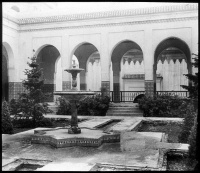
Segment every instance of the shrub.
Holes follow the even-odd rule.
[[[85,97],[84,99],[80,100],[78,104],[77,103],[78,110],[78,114],[81,115],[89,115],[102,116],[106,115],[106,113],[109,107],[110,98],[107,96],[96,95],[94,96]],[[60,104],[58,108],[58,110],[56,114],[63,115],[71,115],[71,108],[70,103],[63,98],[61,98],[63,97],[59,98]]]
[[[40,121],[36,122],[36,127],[53,127],[54,125],[54,124],[50,119],[46,118],[42,118]]]
[[[181,134],[179,136],[179,142],[182,143],[186,143],[188,142],[188,138],[190,134],[191,129],[194,124],[194,120],[196,115],[196,112],[192,103],[193,102],[186,103],[188,102],[184,102],[181,106],[182,107],[179,107],[180,112],[184,118],[183,126]]]
[[[93,96],[87,97],[80,101],[78,107],[78,114],[81,115],[90,115],[101,116],[105,116],[107,111],[109,107],[110,97],[106,96],[97,95]]]
[[[176,111],[179,106],[183,103],[183,100],[181,99],[177,96],[162,95],[162,96],[147,97],[145,96],[141,98],[138,100],[139,106],[140,109],[144,111],[144,116],[147,117],[147,116],[152,117],[154,116],[159,117],[175,117],[180,116]]]
[[[13,134],[13,126],[11,121],[9,108],[7,102],[5,101],[3,101],[2,106],[2,134]]]
[[[58,115],[71,115],[71,107],[70,103],[63,98],[64,97],[59,97],[58,100],[60,104],[59,103],[58,111],[55,113]]]
[[[12,120],[12,122],[14,126],[14,127],[19,128],[34,128],[33,122],[32,119],[22,118],[19,119],[15,118]]]
[[[197,126],[197,115],[195,115],[194,121],[193,125],[194,124],[191,130],[190,134],[188,138],[188,144],[190,145],[189,148],[189,156],[191,159],[195,159],[196,157],[196,140]]]
[[[43,117],[43,113],[44,111],[43,106],[42,106],[39,104],[35,104],[33,108],[32,114],[33,116],[32,121],[33,119],[33,126],[36,127],[39,122],[45,117]]]
[[[19,113],[20,113],[21,109],[20,111],[20,106],[19,102],[15,99],[11,99],[10,104],[9,102],[10,113],[11,115],[15,115]]]

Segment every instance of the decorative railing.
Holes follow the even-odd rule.
[[[182,97],[189,97],[189,92],[187,91],[156,91],[156,95],[168,95],[175,96],[176,95]]]
[[[105,92],[105,94],[110,96],[110,101],[113,102],[133,102],[138,95],[145,94],[145,91],[112,91],[108,92]],[[178,95],[176,96],[182,97],[184,98],[189,96],[189,92],[187,91],[156,91],[156,95],[169,95],[173,96]],[[44,101],[52,102],[53,100],[53,85],[51,84],[48,85],[45,85],[45,89],[44,87],[43,92],[48,93],[52,93],[52,97],[51,97]],[[101,96],[102,92],[100,91],[93,91],[97,94],[100,94]]]
[[[111,103],[112,102],[133,102],[134,100],[138,95],[145,94],[145,91],[110,91],[109,94]],[[156,95],[169,95],[174,96],[176,95],[180,97],[187,97],[189,96],[189,92],[187,91],[156,91]],[[101,91],[93,91],[97,94],[101,94]]]
[[[111,99],[110,101],[113,102],[133,102],[134,100],[138,95],[145,94],[145,91],[111,91],[110,90],[109,95]],[[101,92],[99,91],[95,91],[96,94],[101,94]]]

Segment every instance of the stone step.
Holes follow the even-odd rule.
[[[144,113],[140,111],[133,111],[135,112],[131,111],[109,111],[108,109],[107,114],[117,114],[115,113],[120,114],[128,113],[126,114],[138,113],[142,113],[140,114]]]
[[[119,110],[128,111],[142,111],[138,108],[127,108],[121,107],[123,108],[118,107],[114,108],[113,107],[109,108],[109,110],[114,111],[121,111]]]
[[[106,116],[135,116],[142,117],[143,115],[143,113],[107,113]]]
[[[121,107],[123,106],[119,107],[110,107],[109,105],[109,109],[134,109],[132,110],[137,109],[139,109],[139,107],[123,107],[125,106]]]
[[[138,107],[138,103],[110,103],[109,106],[112,107]]]

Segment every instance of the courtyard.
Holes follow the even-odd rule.
[[[39,130],[43,128],[34,129],[12,135],[3,135],[3,149],[2,153],[3,169],[8,170],[14,169],[16,165],[12,163],[19,159],[45,161],[45,160],[50,162],[43,167],[36,170],[51,171],[71,171],[69,170],[78,171],[88,171],[97,169],[106,170],[110,170],[115,169],[120,170],[166,170],[166,155],[164,155],[164,150],[172,149],[178,153],[187,153],[188,149],[188,144],[171,143],[168,147],[165,142],[161,143],[160,146],[155,147],[156,142],[160,142],[164,140],[162,136],[159,133],[149,132],[145,138],[156,136],[154,137],[158,139],[151,145],[146,141],[146,145],[142,146],[144,138],[143,140],[136,135],[138,139],[135,139],[135,144],[127,144],[123,150],[122,147],[122,141],[104,143],[98,147],[87,147],[79,146],[60,148],[55,148],[48,144],[43,145],[31,143],[31,139],[34,134],[34,130]],[[80,120],[81,118],[88,119],[78,124],[82,129],[83,127],[94,128],[107,123],[112,119],[121,119],[120,124],[116,124],[107,129],[103,128],[108,132],[113,131],[117,133],[124,131],[131,132],[132,134],[137,133],[138,126],[140,126],[142,121],[147,119],[143,117],[101,117],[79,116]],[[180,123],[184,120],[180,118],[147,118],[149,120],[164,122],[173,122]],[[70,118],[70,116],[46,115],[46,117],[53,118]],[[90,134],[86,134],[85,138],[90,138]]]
[[[9,171],[189,171],[198,169],[198,118],[198,3],[119,3],[115,2],[95,3],[70,3],[66,2],[18,3],[3,3],[2,80],[2,171]]]

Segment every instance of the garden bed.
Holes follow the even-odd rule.
[[[138,129],[138,132],[162,132],[166,134],[168,134],[168,142],[171,143],[179,143],[178,138],[178,137],[182,130],[182,124],[175,122],[168,122],[158,121],[152,122],[144,121]]]
[[[167,156],[167,171],[194,171],[195,165],[196,165],[196,161],[192,160],[189,160],[188,156],[186,155],[181,154],[177,155],[170,153],[168,153]]]

